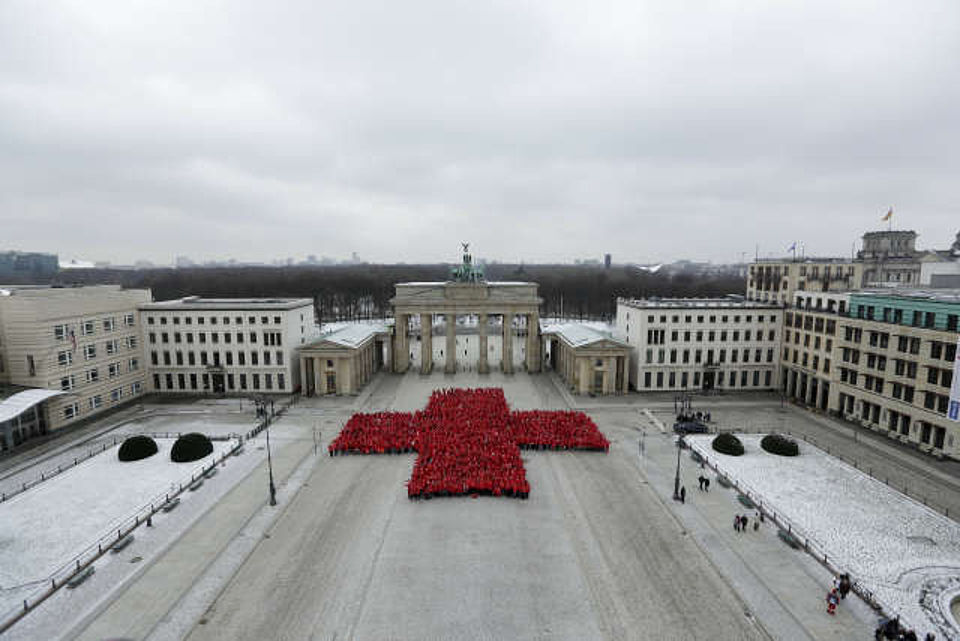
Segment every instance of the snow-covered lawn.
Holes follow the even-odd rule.
[[[163,496],[231,447],[234,442],[214,441],[214,453],[199,461],[177,464],[169,460],[174,439],[157,439],[159,452],[146,460],[124,463],[117,459],[118,445],[0,505],[0,613],[5,613],[45,583],[55,571],[150,502],[161,500]]]
[[[935,632],[938,639],[960,639],[960,631],[949,613],[951,597],[960,591],[960,525],[839,460],[804,442],[800,442],[801,455],[793,458],[769,454],[760,448],[761,435],[740,434],[746,453],[738,458],[721,454],[711,448],[712,435],[686,437],[687,442],[720,471],[740,485],[759,495],[765,508],[786,517],[798,532],[824,551],[834,565],[848,572],[874,594],[879,601],[917,631]]]

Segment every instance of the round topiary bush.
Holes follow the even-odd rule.
[[[171,460],[174,462],[192,462],[203,458],[212,453],[213,447],[209,438],[202,434],[198,433],[189,433],[183,435],[176,440],[171,450]]]
[[[151,437],[142,435],[138,435],[127,438],[121,445],[118,451],[118,457],[121,462],[128,462],[142,460],[150,457],[158,452],[158,447],[155,441]]]
[[[744,447],[740,440],[733,434],[723,433],[715,437],[712,442],[712,447],[715,451],[732,456],[741,456],[744,452]]]
[[[797,456],[800,454],[798,445],[793,439],[779,434],[770,434],[762,438],[760,445],[762,449],[772,454],[783,456]]]

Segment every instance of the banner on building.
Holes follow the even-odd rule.
[[[948,417],[954,421],[960,421],[960,337],[958,337],[957,346],[953,371],[953,376],[948,413]]]

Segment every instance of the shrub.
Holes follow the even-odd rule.
[[[151,437],[142,435],[138,435],[127,438],[121,445],[118,451],[118,457],[121,462],[128,462],[142,460],[154,455],[158,452],[158,447],[155,441]]]
[[[799,456],[799,445],[791,438],[778,434],[769,434],[762,439],[760,444],[762,449],[772,454],[783,456]]]
[[[203,458],[212,453],[213,447],[209,438],[202,434],[198,433],[188,433],[178,438],[171,449],[171,460],[174,462],[192,462]]]
[[[715,451],[732,456],[741,456],[744,452],[744,448],[740,440],[734,434],[723,433],[715,437],[712,442],[712,447]]]

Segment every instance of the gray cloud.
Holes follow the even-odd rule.
[[[5,246],[125,263],[141,257],[168,262],[176,253],[201,258],[269,259],[286,256],[358,254],[375,261],[455,260],[458,240],[471,240],[478,255],[504,260],[546,261],[613,253],[618,260],[651,261],[684,257],[730,261],[755,251],[781,253],[794,239],[805,242],[808,254],[848,254],[854,241],[894,204],[897,225],[918,230],[922,246],[944,246],[956,231],[960,88],[960,6],[953,2],[608,2],[325,2],[36,2],[13,0],[0,4],[0,218]]]

